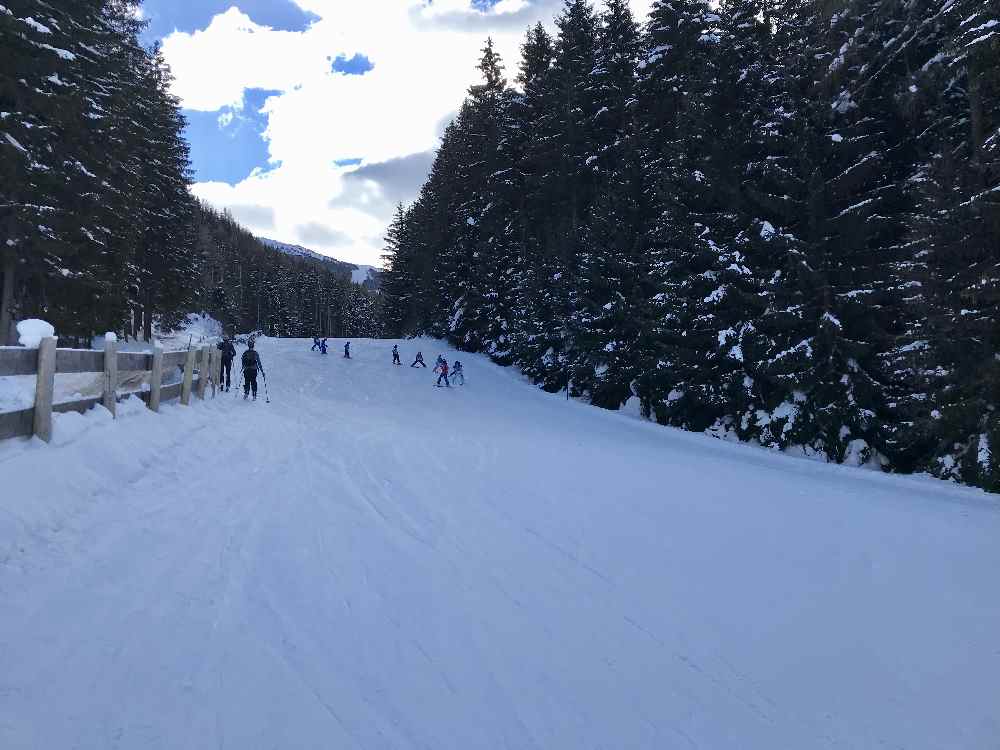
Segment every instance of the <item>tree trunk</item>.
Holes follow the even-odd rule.
[[[0,293],[0,345],[13,344],[13,339],[11,331],[13,319],[14,295],[15,257],[9,252],[3,255],[2,276],[2,293]]]

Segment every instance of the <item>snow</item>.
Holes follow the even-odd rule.
[[[116,334],[112,332],[107,332],[104,336],[104,341],[107,343],[115,343],[119,340]]]
[[[359,265],[354,268],[352,272],[352,282],[356,284],[362,284],[374,277],[373,276],[373,272],[377,273],[377,269],[375,267],[368,265]]]
[[[31,17],[27,17],[20,20],[24,23],[40,33],[47,34],[52,34],[52,31],[48,27]]]
[[[311,341],[261,339],[258,343],[273,403],[248,403],[229,394],[187,408],[168,404],[155,416],[134,399],[122,403],[116,422],[100,406],[86,415],[57,415],[53,445],[28,440],[0,442],[0,613],[0,747],[356,748],[525,749],[906,747],[911,750],[992,748],[1000,721],[1000,608],[995,572],[1000,564],[1000,503],[986,493],[924,478],[905,478],[800,460],[637,420],[634,398],[625,417],[539,391],[478,355],[461,354],[469,385],[436,390],[430,372],[391,365],[390,349],[452,352],[436,341],[353,341],[353,360],[311,354]]]
[[[55,335],[55,330],[53,326],[44,320],[36,319],[27,319],[17,323],[16,329],[19,336],[19,344],[24,347],[34,349],[39,348],[41,340]]]

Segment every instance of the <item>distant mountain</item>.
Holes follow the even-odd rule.
[[[261,243],[287,255],[306,258],[335,266],[350,274],[352,282],[366,287],[373,290],[377,290],[379,286],[379,270],[372,266],[351,264],[317,252],[303,246],[286,243],[263,237],[258,237]]]

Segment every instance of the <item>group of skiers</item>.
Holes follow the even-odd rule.
[[[263,375],[266,384],[266,376],[264,372],[259,355],[255,348],[254,338],[250,338],[247,344],[248,348],[242,355],[241,360],[242,373],[244,381],[243,390],[245,400],[252,394],[253,401],[257,399],[258,388],[257,377],[258,372]],[[232,339],[226,337],[216,345],[222,355],[222,360],[219,379],[220,388],[227,393],[230,389],[232,365],[237,353]]]
[[[445,387],[450,387],[451,380],[459,379],[461,385],[465,384],[464,371],[461,362],[456,360],[451,368],[443,356],[439,355],[433,372],[440,374],[436,385],[441,386],[443,381]],[[323,354],[327,353],[327,338],[314,337],[311,351],[319,350]],[[392,364],[402,366],[398,345],[394,344],[392,348]],[[427,367],[422,354],[419,350],[411,367]],[[350,342],[346,342],[344,346],[344,358],[350,358]]]
[[[327,344],[328,338],[324,338],[314,337],[311,351],[315,351],[318,349],[324,355],[328,353]],[[350,343],[349,341],[344,344],[344,357],[349,359],[351,358],[350,351]]]
[[[452,379],[461,379],[461,385],[465,384],[464,372],[463,367],[460,361],[456,360],[450,370],[447,360],[441,355],[438,356],[435,368],[431,371],[440,374],[436,384],[439,388],[444,380],[444,387],[450,387],[449,372],[450,371]],[[411,367],[428,367],[424,361],[422,353],[418,351]],[[398,349],[398,345],[393,345],[393,364],[397,365],[401,365]]]
[[[240,358],[244,383],[243,388],[244,400],[251,396],[256,401],[258,391],[257,376],[258,372],[266,378],[258,352],[255,350],[254,339],[250,338],[247,343],[247,349]],[[220,388],[227,393],[231,388],[231,375],[233,363],[237,354],[233,339],[224,337],[216,346],[221,352],[221,366],[219,378]],[[451,381],[460,379],[460,384],[465,385],[464,371],[461,362],[456,360],[451,367],[443,356],[439,355],[432,371],[439,374],[436,386],[451,387]],[[312,351],[320,350],[322,354],[327,354],[327,338],[314,337]],[[392,352],[393,365],[402,365],[398,345],[393,345]],[[419,350],[411,367],[427,367]],[[350,341],[344,344],[344,357],[350,359]]]

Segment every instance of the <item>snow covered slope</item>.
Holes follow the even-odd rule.
[[[366,284],[372,288],[377,288],[377,269],[371,266],[351,264],[319,253],[303,246],[285,243],[271,239],[259,237],[260,242],[278,251],[289,255],[317,260],[343,267],[343,271],[350,272],[353,283],[362,285]]]
[[[441,344],[400,341],[404,367],[390,366],[390,342],[353,341],[353,361],[309,352],[309,342],[260,340],[272,404],[224,397],[187,409],[168,406],[159,417],[125,404],[117,425],[99,416],[58,421],[55,445],[0,444],[0,748],[421,748],[446,749],[891,748],[951,750],[995,748],[1000,737],[1000,506],[990,495],[937,482],[817,464],[647,424],[542,393],[481,358],[465,355],[467,386],[435,389],[431,372],[408,367],[417,348],[432,362]]]

